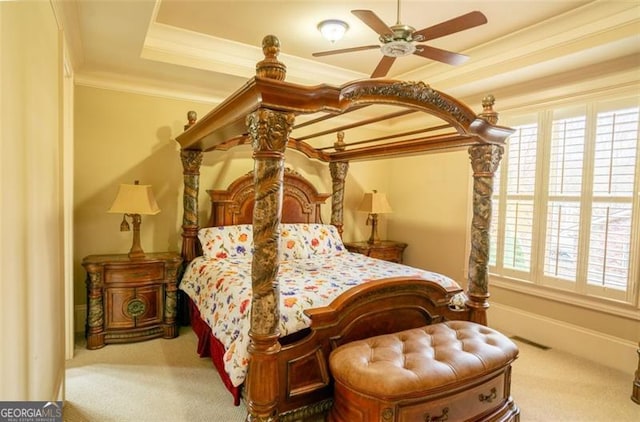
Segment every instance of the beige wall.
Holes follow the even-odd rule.
[[[2,141],[0,173],[0,292],[0,336],[2,343],[0,350],[0,399],[5,400],[61,400],[64,381],[64,345],[63,202],[62,159],[63,139],[61,106],[62,102],[61,41],[55,16],[48,2],[0,2],[0,130]]]
[[[114,91],[78,86],[75,91],[74,204],[74,259],[75,305],[86,303],[84,282],[85,274],[81,264],[83,257],[93,254],[129,253],[132,242],[132,232],[119,232],[122,215],[107,213],[117,193],[119,184],[139,180],[141,184],[151,184],[161,210],[160,214],[153,216],[142,216],[141,243],[144,250],[149,252],[178,251],[180,234],[177,229],[181,215],[179,208],[179,197],[182,184],[182,170],[177,143],[172,139],[183,130],[187,111],[192,110],[202,113],[209,109],[209,105],[149,96],[129,94]],[[83,331],[83,327],[76,326],[76,331]]]
[[[626,317],[614,315],[580,306],[562,303],[555,300],[530,295],[496,286],[491,288],[493,302],[519,308],[524,311],[538,314],[550,319],[566,322],[568,324],[603,333],[610,336],[634,342],[640,341],[640,322],[636,319],[631,319]]]
[[[453,151],[412,157],[397,158],[389,161],[391,178],[390,201],[395,212],[389,216],[388,235],[393,239],[408,243],[405,255],[405,262],[410,265],[427,269],[444,274],[466,286],[466,269],[468,253],[467,236],[471,219],[470,196],[472,179],[470,161],[466,148]]]

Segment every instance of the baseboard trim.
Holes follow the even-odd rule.
[[[552,348],[564,351],[624,372],[633,374],[638,364],[638,344],[622,339],[532,313],[516,308],[493,302],[489,311],[489,324],[494,328],[502,332],[520,336],[530,341]],[[76,305],[74,311],[75,333],[84,333],[87,309],[86,305]]]
[[[60,369],[57,381],[57,387],[53,401],[64,401],[65,397],[66,369],[65,365],[63,364]]]
[[[553,319],[505,305],[493,302],[489,311],[489,325],[501,332],[516,335],[536,343],[569,353],[626,373],[634,374],[638,364],[637,343]]]
[[[85,325],[87,312],[87,305],[76,305],[74,308],[74,333],[84,333],[85,329]]]

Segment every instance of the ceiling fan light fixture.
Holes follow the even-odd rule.
[[[341,39],[347,31],[349,29],[349,25],[345,22],[340,20],[334,19],[329,19],[321,22],[316,26],[324,38],[333,43]]]
[[[403,57],[412,54],[416,51],[416,47],[414,43],[405,41],[392,41],[382,45],[381,50],[383,54],[388,57]]]

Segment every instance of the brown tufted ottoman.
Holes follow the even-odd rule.
[[[426,422],[437,421],[519,421],[519,410],[510,396],[510,382],[511,364],[518,355],[518,348],[510,339],[493,329],[468,321],[450,321],[386,335],[378,336],[345,344],[334,350],[330,357],[330,368],[335,381],[334,403],[328,420],[333,422],[380,421]]]

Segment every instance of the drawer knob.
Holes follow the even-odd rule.
[[[130,301],[127,305],[127,313],[132,317],[138,317],[144,314],[146,308],[145,303],[141,300],[137,298],[135,298]]]
[[[491,403],[497,396],[497,392],[495,387],[491,389],[489,394],[484,394],[480,393],[479,396],[479,400],[480,402],[484,402]]]
[[[424,418],[424,422],[440,422],[448,420],[448,415],[449,409],[450,408],[446,407],[442,409],[442,411],[441,415],[437,416],[432,416],[429,414],[425,414]]]

